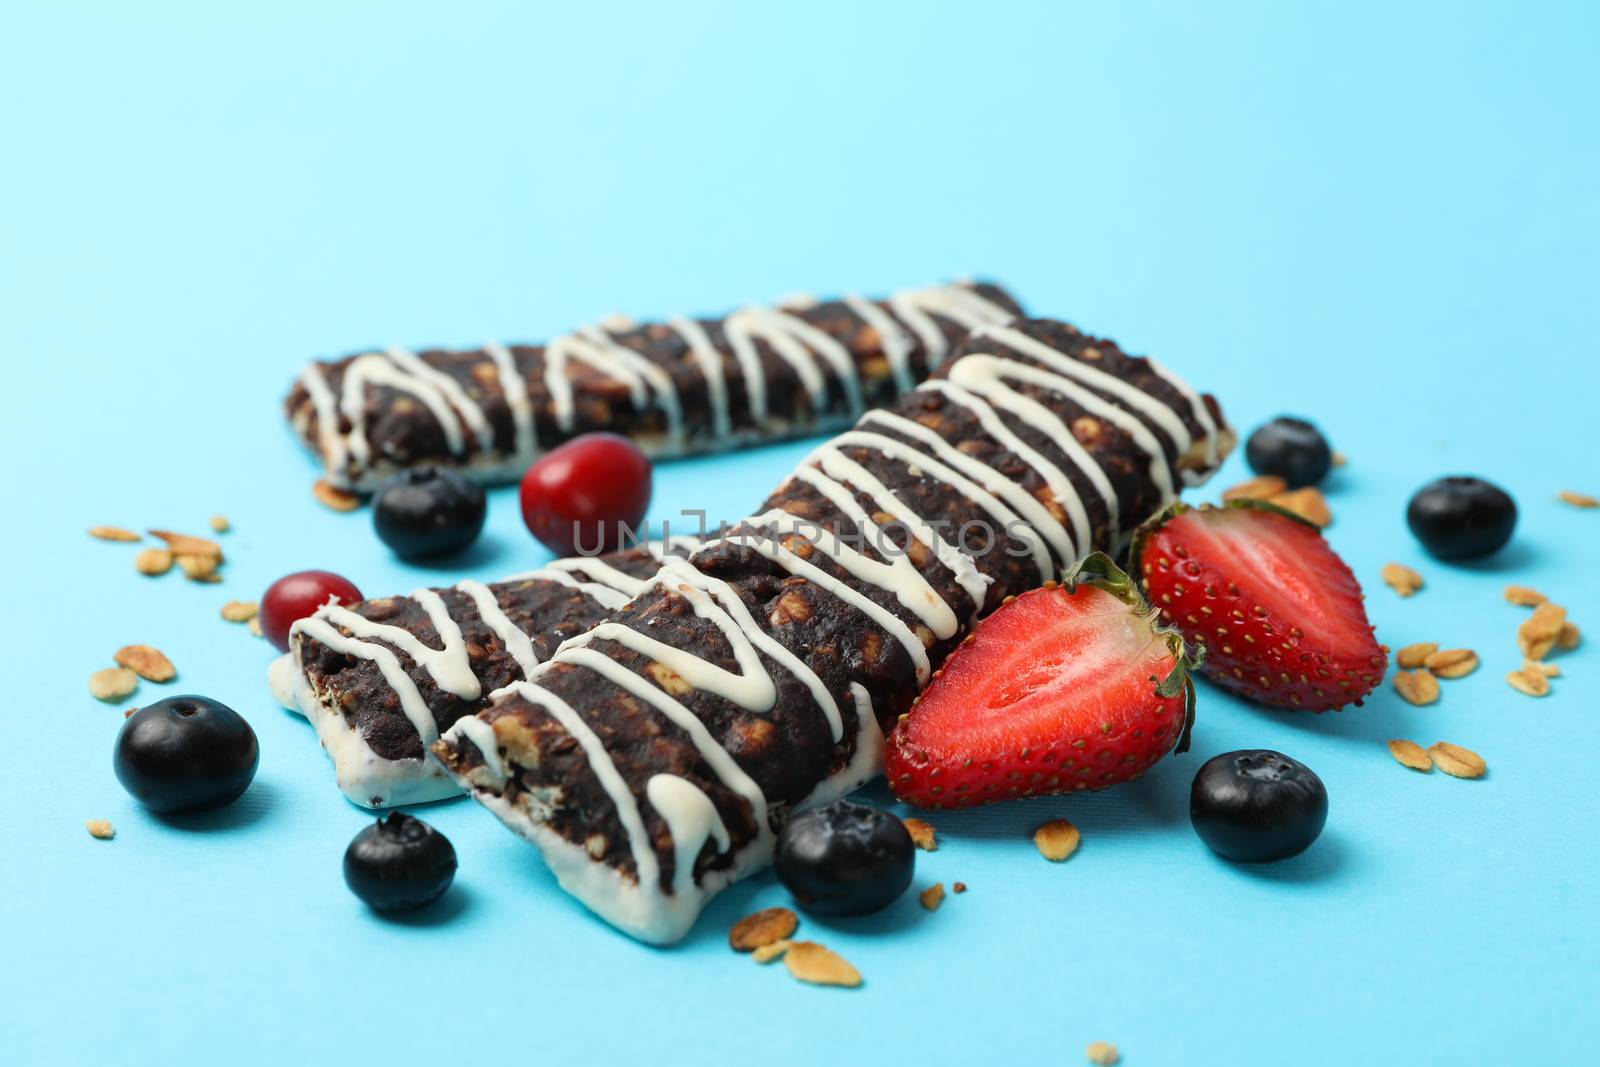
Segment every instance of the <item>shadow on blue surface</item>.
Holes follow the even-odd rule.
[[[416,928],[447,927],[473,908],[475,898],[471,890],[458,880],[434,903],[418,910],[405,912],[382,912],[370,908],[366,909],[368,916],[380,924]]]
[[[407,560],[406,564],[421,571],[442,573],[450,576],[450,580],[454,580],[462,574],[488,564],[502,561],[510,556],[511,550],[501,539],[487,530],[477,541],[464,552],[432,559]]]
[[[177,814],[150,813],[151,817],[166,827],[182,831],[201,833],[248,827],[274,818],[283,799],[281,791],[267,781],[257,778],[238,800],[218,810]]]
[[[1261,864],[1234,863],[1212,856],[1216,865],[1236,873],[1238,877],[1277,883],[1304,883],[1326,881],[1348,876],[1355,865],[1354,858],[1347,839],[1336,831],[1328,830],[1304,852],[1297,856],[1273,863]]]
[[[1528,569],[1538,564],[1541,554],[1524,533],[1503,549],[1485,559],[1457,561],[1446,564],[1435,562],[1440,566],[1456,567],[1464,571],[1486,574],[1509,573],[1526,573]]]
[[[1276,722],[1326,738],[1364,745],[1387,742],[1390,738],[1405,737],[1421,729],[1431,730],[1435,727],[1422,721],[1428,714],[1427,709],[1414,708],[1402,702],[1393,692],[1388,675],[1362,707],[1349,706],[1343,710],[1318,713],[1290,712],[1259,706],[1245,705],[1251,714],[1273,718]]]
[[[956,810],[920,813],[936,823],[940,836],[955,838],[1030,840],[1036,827],[1051,819],[1068,818],[1088,835],[1119,833],[1158,835],[1187,830],[1187,792],[1189,756],[1184,756],[1182,766],[1163,762],[1150,774],[1106,792],[1085,792]],[[881,779],[856,794],[857,799],[875,806],[890,806],[896,803]],[[1192,763],[1191,771],[1199,767],[1201,761]]]

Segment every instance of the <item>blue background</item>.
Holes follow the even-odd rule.
[[[5,163],[0,174],[0,294],[9,508],[1,528],[8,753],[0,788],[0,1060],[34,1063],[587,1062],[1078,1062],[1089,1040],[1117,1042],[1128,1064],[1586,1061],[1597,999],[1594,649],[1569,654],[1551,697],[1535,702],[1506,688],[1520,611],[1499,600],[1508,579],[1544,588],[1600,636],[1599,515],[1555,504],[1558,489],[1600,490],[1593,457],[1597,265],[1596,18],[1590,5],[1365,4],[439,5],[436,10],[278,2],[258,5],[7,5],[0,31]],[[291,569],[324,565],[376,594],[538,564],[509,490],[493,493],[489,537],[467,561],[430,570],[398,565],[372,538],[366,514],[331,514],[308,497],[313,468],[281,425],[278,401],[303,360],[376,344],[535,339],[608,312],[712,311],[797,290],[877,292],[971,272],[1005,280],[1035,312],[1068,318],[1161,359],[1222,400],[1242,428],[1288,409],[1315,416],[1351,461],[1331,482],[1332,540],[1365,583],[1382,639],[1477,648],[1485,665],[1428,709],[1408,708],[1386,686],[1362,709],[1311,718],[1252,709],[1203,688],[1193,752],[1109,793],[935,817],[944,845],[920,859],[918,882],[965,880],[972,889],[929,916],[909,896],[886,915],[801,928],[854,960],[868,980],[858,992],[810,988],[729,952],[722,939],[735,916],[786,897],[768,876],[725,893],[683,947],[652,951],[613,933],[556,889],[535,855],[469,802],[435,805],[426,814],[456,842],[462,870],[446,904],[408,923],[375,919],[342,886],[339,854],[369,816],[343,802],[309,728],[266,694],[267,647],[216,614]],[[244,711],[261,735],[262,770],[243,801],[217,816],[167,823],[139,810],[108,771],[120,711],[86,695],[84,677],[134,640],[166,649],[182,675],[127,702],[198,690]],[[1333,795],[1327,834],[1302,858],[1258,871],[1214,861],[1186,824],[1188,779],[1206,757],[1237,746],[1277,746],[1316,767]],[[1400,520],[1410,490],[1450,470],[1482,473],[1512,488],[1524,508],[1516,545],[1489,564],[1451,569],[1424,560]],[[654,513],[746,511],[805,449],[801,444],[661,468]],[[97,522],[203,531],[213,511],[235,521],[223,585],[138,577],[131,549],[83,536]],[[1467,744],[1492,767],[1478,783],[1405,772],[1382,747],[1393,736]],[[1028,833],[1056,815],[1082,827],[1082,851],[1062,867],[1039,859]],[[1390,558],[1418,566],[1429,587],[1403,602],[1376,580]],[[91,841],[81,820],[113,819],[116,841]]]

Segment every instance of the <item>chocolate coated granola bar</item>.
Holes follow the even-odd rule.
[[[458,720],[431,749],[480,802],[539,847],[562,884],[608,921],[643,941],[670,942],[685,934],[709,895],[769,861],[775,832],[794,809],[838,796],[878,772],[884,733],[978,618],[1009,596],[1043,583],[1084,553],[1118,547],[1137,524],[1214,471],[1234,441],[1214,400],[1195,393],[1163,368],[1057,321],[1029,320],[978,328],[933,380],[817,449],[752,517],[682,560],[669,560],[646,590],[492,699],[486,711]]]
[[[747,306],[719,319],[677,319],[647,324],[610,320],[540,344],[493,344],[470,350],[388,348],[308,365],[284,404],[293,429],[319,457],[332,486],[370,492],[396,471],[427,464],[452,467],[486,483],[517,479],[539,453],[584,432],[605,430],[627,435],[654,457],[685,456],[835,429],[910,389],[930,372],[973,326],[1006,321],[1021,310],[1012,298],[995,285],[972,283],[909,290],[879,301],[852,297],[823,301],[799,299],[774,307]]]

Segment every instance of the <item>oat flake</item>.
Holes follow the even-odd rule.
[[[1441,770],[1454,777],[1472,779],[1481,777],[1486,771],[1486,763],[1477,753],[1458,745],[1442,741],[1436,743],[1428,750],[1435,764]]]
[[[1061,862],[1070,857],[1078,848],[1081,838],[1080,832],[1069,820],[1057,819],[1046,823],[1037,828],[1033,836],[1036,847],[1042,856],[1053,862]]]
[[[1427,751],[1413,741],[1402,739],[1393,739],[1387,742],[1388,751],[1394,759],[1405,767],[1422,772],[1432,772],[1433,762]]]
[[[798,919],[795,913],[786,907],[771,907],[746,916],[735,923],[729,933],[729,945],[737,952],[751,951],[787,939],[798,927]]]
[[[926,851],[935,851],[937,847],[936,830],[932,825],[923,819],[912,817],[902,821],[917,848]]]
[[[791,943],[784,955],[784,962],[789,971],[795,978],[811,984],[856,987],[862,984],[862,976],[851,964],[835,953],[816,942],[802,941]]]

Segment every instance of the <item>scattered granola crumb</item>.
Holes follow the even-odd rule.
[[[145,548],[137,553],[134,559],[134,566],[138,572],[147,576],[159,576],[168,572],[174,564],[173,554],[166,548]]]
[[[1581,633],[1578,627],[1569,621],[1564,623],[1556,642],[1557,647],[1563,650],[1571,650],[1577,648],[1581,641]]]
[[[223,620],[234,623],[246,623],[254,620],[257,616],[259,608],[258,601],[248,601],[230,600],[221,608],[220,615]]]
[[[1381,579],[1402,597],[1410,597],[1424,586],[1423,578],[1415,570],[1398,563],[1391,562],[1384,565],[1381,572]]]
[[[1428,657],[1438,650],[1438,644],[1430,642],[1411,644],[1401,648],[1396,654],[1396,663],[1399,668],[1414,669],[1424,666]]]
[[[169,531],[152,529],[148,533],[166,543],[168,549],[176,556],[186,555],[211,557],[219,563],[223,561],[223,553],[221,547],[214,541],[204,538]]]
[[[1065,860],[1075,852],[1079,845],[1081,838],[1079,830],[1067,819],[1057,819],[1045,823],[1037,828],[1033,836],[1034,842],[1041,855],[1053,862],[1060,862]]]
[[[1539,668],[1537,661],[1531,661],[1522,667],[1508,673],[1505,680],[1512,689],[1531,697],[1542,697],[1549,694],[1551,687],[1548,675]]]
[[[942,882],[937,882],[922,891],[919,896],[922,907],[928,911],[936,911],[942,903],[945,897],[945,890]]]
[[[343,512],[354,511],[360,507],[360,498],[351,492],[338,488],[324,479],[318,479],[312,486],[313,495],[318,502],[333,510]]]
[[[798,925],[798,918],[794,912],[785,907],[770,907],[743,917],[732,926],[729,933],[729,944],[735,951],[746,952],[786,939],[795,931]]]
[[[90,693],[97,699],[107,702],[117,702],[132,694],[138,686],[138,675],[132,670],[122,667],[113,667],[96,671],[90,675],[88,685]]]
[[[224,516],[218,514],[211,517],[209,521],[210,528],[215,532],[220,533],[225,533],[231,531],[231,522]]]
[[[85,827],[88,833],[93,837],[100,840],[109,840],[115,837],[115,830],[112,823],[108,820],[98,819],[85,820]]]
[[[1576,508],[1587,509],[1600,508],[1600,499],[1590,495],[1562,489],[1557,498],[1562,502]]]
[[[1455,679],[1463,677],[1473,672],[1479,666],[1479,660],[1475,652],[1467,649],[1438,650],[1425,658],[1424,667],[1438,678]]]
[[[1333,518],[1325,498],[1319,489],[1309,486],[1279,494],[1271,498],[1270,502],[1291,512],[1321,528],[1331,525]]]
[[[1334,451],[1331,456],[1331,466],[1334,468],[1341,468],[1347,466],[1348,462],[1347,457],[1342,452]]]
[[[966,892],[968,887],[965,882],[957,881],[953,883],[952,888],[953,892],[957,894],[961,894]]]
[[[113,657],[115,663],[133,671],[145,680],[160,683],[171,681],[176,675],[175,667],[167,656],[154,647],[146,645],[128,645],[117,650]]]
[[[792,944],[789,940],[785,939],[755,948],[752,953],[752,958],[758,963],[767,964],[785,954]]]
[[[902,821],[917,848],[926,851],[936,851],[937,845],[936,830],[932,825],[923,819],[912,817]]]
[[[857,987],[863,982],[860,973],[850,964],[840,956],[816,942],[800,941],[791,943],[784,955],[784,961],[789,972],[797,979],[812,984]]]
[[[1481,756],[1469,749],[1451,743],[1440,741],[1431,746],[1428,751],[1436,766],[1447,774],[1460,778],[1480,778],[1486,771],[1486,764]]]
[[[220,558],[195,554],[176,554],[175,559],[179,567],[191,581],[212,583],[222,580],[217,573]]]
[[[90,528],[88,532],[91,537],[105,541],[130,543],[140,541],[142,536],[137,533],[121,527],[101,525]]]
[[[1537,606],[1529,616],[1518,628],[1517,643],[1525,659],[1542,660],[1560,639],[1566,624],[1566,610],[1550,601]]]
[[[1547,601],[1547,597],[1538,591],[1531,588],[1512,584],[1507,586],[1504,591],[1504,597],[1507,602],[1520,606],[1535,607]]]
[[[1404,739],[1392,739],[1387,742],[1388,751],[1394,759],[1405,767],[1426,773],[1433,770],[1433,762],[1427,751],[1414,742]]]
[[[1274,475],[1259,475],[1223,491],[1221,498],[1225,503],[1240,499],[1270,500],[1288,491],[1288,485],[1284,478]]]
[[[1096,1041],[1089,1044],[1085,1051],[1087,1061],[1100,1067],[1108,1067],[1120,1063],[1120,1053],[1114,1045],[1103,1041]]]
[[[1425,669],[1408,671],[1399,671],[1395,674],[1392,684],[1399,695],[1407,702],[1415,706],[1424,706],[1436,702],[1440,695],[1440,689],[1437,681],[1432,674]]]
[[[258,616],[252,616],[248,622],[248,629],[251,634],[258,638],[263,638],[264,636],[260,621]]]
[[[139,707],[135,706],[127,709],[122,713],[125,719],[130,718],[139,711]]]

